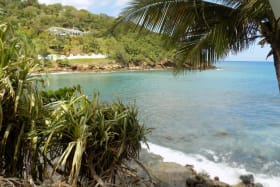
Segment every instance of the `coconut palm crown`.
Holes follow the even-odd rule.
[[[280,28],[279,19],[276,20],[268,0],[218,0],[214,1],[198,0],[133,0],[121,14],[120,21],[131,21],[144,28],[157,32],[168,38],[172,43],[176,45],[178,49],[178,53],[184,59],[184,63],[203,68],[214,62],[227,56],[230,52],[235,54],[246,49],[252,44],[258,41],[260,45],[270,44],[271,50],[267,56],[273,55],[274,59],[274,64],[277,76],[279,90],[280,88]]]

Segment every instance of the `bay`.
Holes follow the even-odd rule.
[[[99,92],[101,100],[108,102],[117,97],[127,103],[135,103],[139,111],[139,118],[147,127],[154,128],[153,132],[149,136],[149,142],[164,147],[181,152],[187,155],[201,155],[209,161],[215,163],[224,163],[233,168],[241,168],[249,172],[270,177],[280,177],[280,98],[273,63],[263,62],[221,62],[216,64],[218,68],[213,70],[184,72],[176,75],[171,71],[144,71],[128,72],[52,74],[48,76],[50,85],[47,89],[53,89],[80,84],[87,95],[91,97],[94,92]]]

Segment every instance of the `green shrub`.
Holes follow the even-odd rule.
[[[68,59],[58,59],[57,61],[56,59],[56,64],[57,62],[58,66],[63,68],[66,67],[71,67],[71,66]]]
[[[46,104],[58,101],[68,100],[77,92],[81,93],[81,88],[78,84],[78,86],[71,87],[67,87],[61,88],[57,90],[42,90],[41,93],[43,100],[44,103]]]

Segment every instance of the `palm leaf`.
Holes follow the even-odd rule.
[[[183,57],[183,63],[187,63],[199,67],[204,67],[226,56],[231,52],[236,53],[248,48],[259,37],[260,25],[264,17],[270,17],[272,12],[267,1],[254,0],[250,1],[246,1],[236,0],[232,1],[228,0],[221,0],[216,3],[207,1],[199,0],[134,0],[129,5],[121,14],[120,21],[131,21],[143,28],[148,29],[163,35],[170,40],[177,44],[178,48],[177,52],[179,56]]]

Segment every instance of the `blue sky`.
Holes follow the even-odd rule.
[[[111,16],[117,17],[118,15],[124,7],[128,4],[130,0],[37,0],[41,3],[49,4],[60,3],[64,5],[71,5],[79,9],[85,9],[95,14],[104,13]],[[252,46],[247,50],[243,52],[236,55],[231,55],[231,54],[224,60],[237,61],[266,61],[266,57],[270,49],[268,45],[263,48],[257,45],[253,45],[255,46]],[[272,61],[272,57],[267,60]]]
[[[130,0],[37,0],[41,3],[49,4],[60,3],[64,5],[71,5],[79,9],[85,9],[90,11],[91,12],[96,14],[103,13],[107,14],[111,16],[117,17],[120,12],[127,4]]]
[[[248,49],[242,52],[237,54],[237,55],[230,54],[225,60],[234,61],[273,61],[273,59],[274,58],[270,57],[267,59],[266,59],[268,52],[269,54],[270,48],[268,45],[264,46],[264,48],[261,48],[259,45],[255,44]]]

